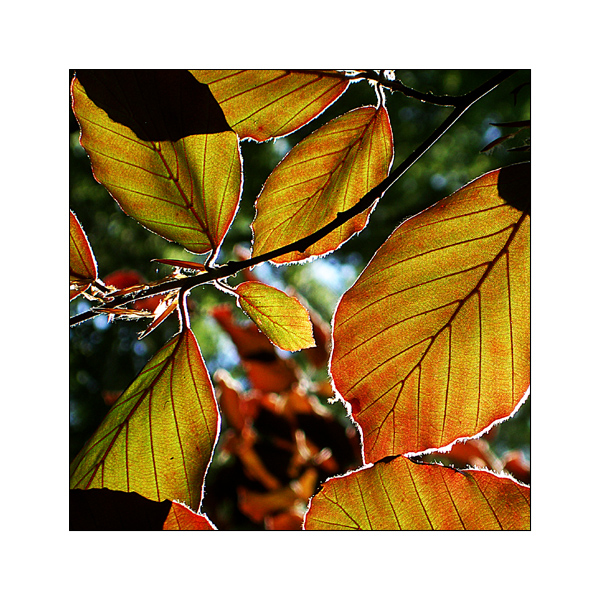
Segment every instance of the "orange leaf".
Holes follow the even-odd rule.
[[[298,129],[320,114],[345,91],[350,83],[338,75],[322,73],[306,73],[290,70],[191,70],[192,75],[200,82],[207,84],[221,107],[230,126],[242,139],[250,138],[261,142],[276,137],[284,136]]]
[[[518,480],[528,484],[530,481],[530,465],[523,452],[519,450],[514,450],[508,452],[502,456],[503,466],[503,470],[504,470],[510,473]]]
[[[170,340],[148,363],[111,409],[104,420],[71,464],[71,489],[107,488],[118,491],[135,492],[151,500],[180,500],[197,511],[200,504],[205,474],[212,455],[219,427],[219,416],[213,389],[195,338],[191,330],[185,329]]]
[[[336,389],[352,406],[352,414],[363,430],[366,462],[372,462],[387,456],[443,447],[462,437],[471,437],[514,412],[528,392],[530,343],[529,334],[529,214],[522,212],[529,190],[528,165],[519,165],[488,173],[401,225],[386,241],[353,286],[343,296],[335,313],[331,370]]]
[[[135,270],[131,269],[120,269],[111,273],[102,279],[106,285],[116,288],[118,291],[112,293],[110,297],[116,297],[146,287],[146,281],[142,274]],[[146,310],[152,312],[157,308],[161,301],[163,295],[158,295],[134,301],[133,307],[138,310]]]
[[[530,489],[514,480],[485,471],[471,470],[460,471],[439,465],[417,464],[404,457],[400,456],[389,460],[381,461],[371,466],[344,476],[329,479],[312,499],[305,521],[305,529],[388,530],[528,530],[530,526]]]
[[[241,189],[241,158],[237,136],[233,131],[177,136],[162,132],[156,123],[149,123],[150,134],[141,138],[122,121],[136,128],[139,135],[146,133],[146,129],[138,130],[136,120],[126,119],[114,120],[128,111],[127,104],[116,102],[117,114],[111,113],[114,119],[105,111],[112,109],[97,100],[106,110],[96,105],[80,81],[75,79],[72,86],[73,109],[81,128],[81,144],[89,154],[95,178],[106,187],[124,211],[150,230],[169,240],[179,243],[191,252],[200,254],[218,249],[232,221],[239,204]],[[85,80],[89,88],[98,79],[111,91],[116,93],[122,84],[132,84],[127,80],[101,70]],[[139,104],[161,103],[152,95]],[[129,96],[117,96],[117,100],[126,103]],[[135,71],[128,77],[135,79],[139,77],[139,72]],[[151,113],[148,118],[159,119],[158,115]],[[154,88],[148,88],[149,95]]]
[[[97,277],[97,264],[88,240],[85,233],[73,211],[70,211],[70,222],[69,231],[70,235],[69,256],[70,288],[70,300],[71,300],[86,290]]]
[[[164,259],[152,259],[151,263],[152,262],[158,262],[167,265],[184,269],[192,270],[202,272],[206,272],[206,268],[203,264],[189,261],[176,260]]]
[[[163,530],[201,530],[208,531],[216,529],[209,519],[204,515],[195,513],[185,506],[177,502],[173,502],[163,526]]]
[[[267,180],[256,202],[257,215],[252,225],[254,233],[253,255],[259,255],[301,239],[334,220],[338,213],[350,208],[387,176],[393,159],[393,140],[387,109],[383,106],[378,109],[374,107],[362,107],[349,112],[328,123],[297,144],[273,171]],[[302,252],[294,252],[272,259],[273,263],[288,263],[327,253],[336,249],[366,225],[372,206]]]
[[[166,295],[160,302],[154,311],[153,316],[153,320],[145,330],[139,334],[138,339],[141,339],[147,335],[161,324],[169,316],[174,312],[178,305],[178,298],[179,292],[178,291]]]

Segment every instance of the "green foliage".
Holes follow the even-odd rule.
[[[530,189],[526,176],[513,177],[506,193],[506,166],[523,161],[528,149],[529,72],[443,71],[395,71],[395,79],[380,71],[83,71],[73,74],[71,135],[71,347],[70,360],[72,489],[104,488],[115,493],[72,502],[73,528],[94,528],[83,512],[114,511],[126,493],[140,495],[145,508],[168,529],[297,529],[325,523],[344,526],[324,508],[342,485],[350,513],[357,510],[357,490],[373,476],[364,465],[375,461],[376,473],[392,473],[381,489],[368,486],[375,502],[351,527],[368,528],[528,528],[529,508],[526,486],[498,474],[462,470],[469,481],[485,486],[499,520],[472,519],[478,505],[473,487],[420,463],[430,462],[511,472],[519,481],[528,483],[529,404],[480,439],[474,439],[525,400],[529,377],[528,209],[522,204]],[[402,367],[383,368],[399,340],[392,332],[407,316],[396,302],[362,320],[360,314],[382,296],[413,287],[410,300],[418,310],[428,295],[433,306],[459,302],[447,325],[437,324],[435,374],[423,358],[423,390],[416,411],[406,397],[415,381],[401,379]],[[457,520],[448,516],[448,506],[428,509],[426,520],[414,506],[399,521],[384,516],[376,494],[395,498],[390,507],[397,518],[407,473],[453,490],[462,497]],[[511,316],[518,307],[518,324],[502,328],[494,308],[475,317],[473,302],[507,297]],[[335,362],[339,344],[360,345],[366,334],[379,342],[345,366]],[[464,202],[464,226],[429,230],[416,224],[446,215]],[[396,406],[405,422],[449,432],[415,442],[396,425]],[[405,271],[378,266],[386,258],[420,252],[422,257]],[[473,201],[467,183],[487,173],[491,192]],[[386,468],[395,455],[423,452],[407,470]],[[452,273],[471,269],[483,278],[464,289]],[[433,208],[397,229],[405,242],[397,249],[390,235],[405,219],[429,207]],[[380,257],[358,279],[370,281],[359,294],[347,290],[374,256]],[[329,325],[339,302],[352,326]],[[369,386],[356,386],[361,372],[380,374]],[[474,427],[453,426],[475,407]],[[430,453],[458,439],[472,438],[444,453]],[[462,386],[477,397],[457,405]],[[390,406],[379,400],[386,389],[397,395]],[[499,232],[499,245],[475,245]],[[214,431],[217,398],[222,431]],[[429,503],[426,490],[410,502]],[[509,352],[513,359],[498,365],[493,361]],[[500,283],[502,270],[511,271],[507,286]],[[427,249],[455,247],[451,254]],[[351,483],[345,473],[360,468]],[[385,425],[385,435],[370,435]],[[432,277],[441,283],[427,289]],[[419,231],[406,237],[407,226]],[[445,406],[442,418],[435,402]]]

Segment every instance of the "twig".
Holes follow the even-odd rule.
[[[180,289],[181,296],[196,286],[233,276],[240,271],[294,251],[302,252],[351,219],[366,210],[388,190],[416,161],[424,155],[427,151],[462,115],[468,108],[517,71],[515,70],[506,70],[500,72],[483,84],[457,100],[451,113],[433,132],[427,139],[423,142],[377,186],[373,188],[352,207],[339,213],[332,221],[308,236],[279,248],[242,261],[231,261],[219,267],[213,268],[208,267],[206,273],[166,282],[124,295],[104,303],[103,307],[110,308],[129,303],[138,299],[150,297],[174,289]],[[92,309],[70,318],[70,326],[74,326],[98,315]]]

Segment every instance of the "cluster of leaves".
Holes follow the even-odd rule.
[[[155,330],[172,314],[178,314],[180,330],[155,354],[132,383],[113,403],[107,416],[71,464],[72,507],[106,525],[97,508],[110,505],[119,493],[137,494],[165,529],[214,528],[225,499],[203,494],[207,471],[219,440],[219,456],[233,456],[244,485],[235,485],[235,509],[254,523],[271,528],[423,529],[520,529],[529,528],[529,487],[508,476],[481,469],[459,470],[418,460],[414,457],[478,435],[515,412],[529,392],[529,251],[528,164],[521,164],[488,173],[398,227],[340,301],[333,321],[331,357],[328,351],[330,332],[303,299],[258,280],[247,269],[260,263],[295,264],[333,252],[366,227],[376,203],[394,181],[472,104],[508,74],[464,97],[448,98],[416,93],[386,73],[371,71],[79,71],[72,83],[72,105],[94,173],[124,211],[143,226],[195,254],[208,255],[203,263],[159,258],[173,273],[156,282],[99,279],[94,255],[76,215],[71,211],[70,268],[71,300],[83,294],[94,306],[71,321],[75,324],[102,313],[118,319],[151,318],[141,337]],[[252,255],[220,266],[216,261],[240,204],[243,175],[240,141],[264,141],[293,134],[337,100],[354,81],[372,80],[377,104],[353,108],[299,140],[271,173],[256,200]],[[226,371],[215,372],[216,395],[190,323],[190,289],[209,284],[232,296],[253,325],[237,323],[228,307],[214,307],[212,314],[234,340],[252,389],[244,392]],[[399,167],[392,170],[394,144],[384,90],[399,91],[454,108],[452,115]],[[362,446],[353,445],[357,430],[342,425],[318,395],[330,396],[326,378],[310,382],[299,373],[300,364],[274,350],[302,353],[316,369],[326,364],[336,393],[362,434]],[[259,452],[268,443],[284,457],[278,471]],[[243,270],[247,279],[232,288],[226,280]],[[213,524],[201,511],[212,507]],[[220,440],[221,412],[226,421]]]

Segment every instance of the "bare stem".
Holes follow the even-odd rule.
[[[180,289],[180,299],[186,295],[188,291],[199,285],[230,277],[243,270],[291,252],[302,252],[351,219],[366,210],[386,192],[439,138],[443,136],[462,115],[471,106],[509,77],[517,70],[503,70],[480,86],[463,96],[455,98],[454,108],[448,117],[399,165],[378,185],[371,190],[349,209],[338,213],[332,221],[311,234],[294,242],[271,251],[242,261],[231,261],[214,269],[207,265],[207,272],[182,279],[172,280],[117,297],[102,304],[103,308],[113,308],[140,299],[156,295],[175,289]],[[70,326],[76,325],[97,316],[97,312],[89,310],[70,318]]]

